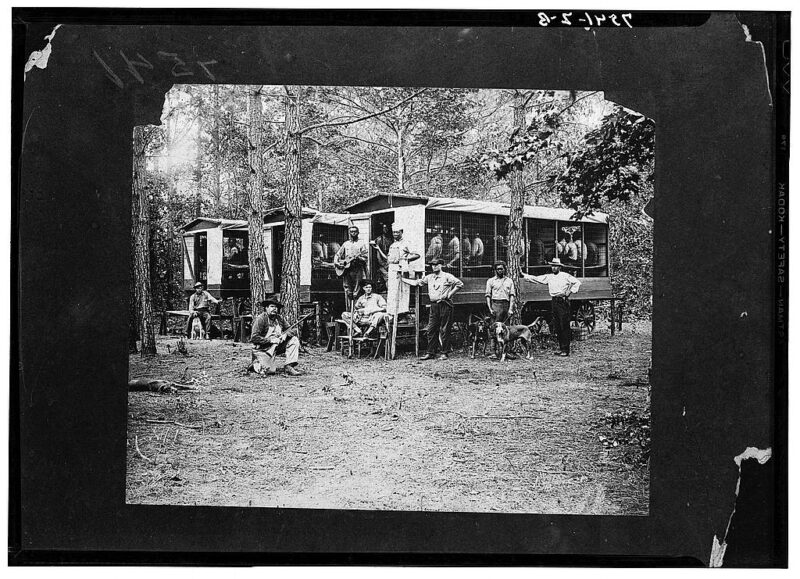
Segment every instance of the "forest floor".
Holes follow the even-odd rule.
[[[572,357],[556,357],[552,343],[541,344],[530,361],[523,358],[502,363],[457,351],[448,361],[418,361],[410,351],[399,351],[397,360],[348,359],[321,347],[309,347],[300,360],[301,377],[262,377],[245,373],[250,360],[250,345],[224,340],[188,342],[189,356],[176,353],[177,337],[160,337],[157,358],[130,357],[130,377],[184,381],[193,378],[201,391],[176,394],[129,392],[127,458],[127,502],[155,504],[351,509],[629,515],[648,515],[649,475],[647,456],[623,418],[634,415],[649,436],[649,367],[651,351],[650,323],[627,324],[613,338],[605,327],[574,343]]]

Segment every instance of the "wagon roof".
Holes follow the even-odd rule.
[[[217,228],[228,229],[235,229],[247,226],[247,221],[207,217],[198,217],[188,222],[180,228],[184,231],[200,230]]]
[[[402,200],[397,206],[414,204],[423,205],[431,209],[502,215],[509,215],[510,204],[488,201],[454,198],[432,197],[425,197],[400,194],[394,194],[391,198]],[[571,219],[574,212],[568,209],[525,205],[524,216],[530,218],[567,221]],[[369,198],[349,206],[345,210],[349,212],[372,211],[391,208],[389,194],[376,194]],[[576,221],[594,223],[608,223],[608,217],[606,213],[596,212],[592,215]]]

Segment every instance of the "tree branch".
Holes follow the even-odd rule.
[[[354,119],[350,121],[327,123],[320,123],[306,127],[298,131],[300,135],[313,130],[326,127],[348,125],[391,112],[427,90],[427,88],[423,88],[423,89],[402,100],[389,108]]]

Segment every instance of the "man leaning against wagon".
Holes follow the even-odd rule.
[[[439,349],[439,359],[447,359],[450,348],[450,333],[454,306],[451,298],[457,291],[463,287],[463,282],[451,274],[442,271],[443,259],[436,258],[430,262],[433,273],[429,274],[418,280],[406,278],[401,280],[408,285],[424,285],[428,287],[430,306],[429,320],[426,330],[428,343],[427,352],[420,360],[427,360],[435,356]]]
[[[581,282],[571,275],[561,271],[562,262],[555,257],[550,263],[552,273],[538,276],[533,276],[523,273],[522,279],[531,282],[547,285],[552,301],[553,322],[558,336],[560,350],[556,355],[569,356],[571,335],[570,322],[570,312],[569,297],[579,290]]]

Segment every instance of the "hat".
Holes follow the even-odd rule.
[[[274,298],[269,298],[260,302],[260,305],[265,308],[269,305],[274,305],[280,309],[283,308],[283,304],[276,299]]]
[[[558,257],[554,257],[548,264],[552,266],[557,266],[561,267],[564,265]]]
[[[392,227],[392,231],[403,231],[403,227],[401,224],[397,223],[393,223],[391,227]]]
[[[361,282],[361,287],[363,287],[367,285],[371,285],[374,286],[375,284],[373,280],[371,279],[362,279]]]
[[[193,287],[196,288],[200,287],[204,287],[204,284],[201,282],[196,282]]]
[[[429,261],[429,265],[433,266],[434,265],[440,265],[446,263],[444,259],[440,258],[434,258]]]
[[[501,266],[505,268],[507,267],[505,262],[503,261],[496,261],[493,266],[495,269],[500,266]]]

